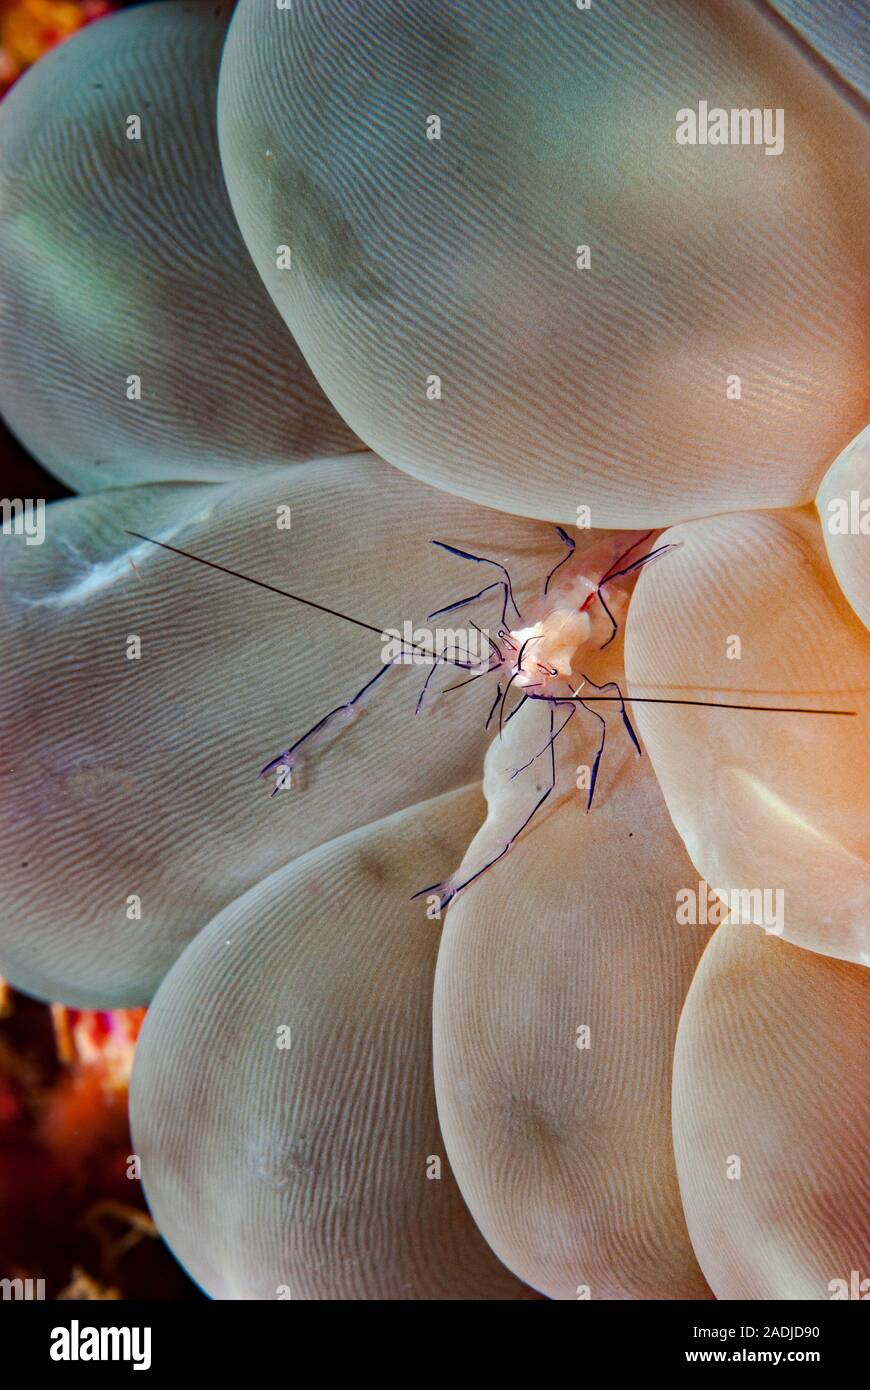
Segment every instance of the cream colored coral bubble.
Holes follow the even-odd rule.
[[[797,944],[857,962],[870,963],[870,744],[870,637],[843,597],[831,573],[816,515],[809,511],[725,516],[672,528],[661,540],[682,545],[641,575],[627,616],[626,669],[632,696],[847,711],[854,714],[815,714],[637,704],[636,718],[674,822],[700,875],[715,889],[738,895],[737,909]]]
[[[865,626],[870,627],[870,426],[854,440],[835,461],[824,477],[816,501],[830,563],[844,593]]]
[[[599,736],[597,720],[585,711],[557,741],[557,789],[507,855],[462,892],[449,909],[438,959],[434,1013],[436,1093],[447,1151],[466,1201],[492,1248],[519,1276],[554,1299],[703,1299],[710,1296],[691,1250],[679,1199],[668,1118],[673,1045],[680,1008],[710,929],[677,925],[676,892],[696,877],[671,825],[649,763],[639,762],[614,712],[593,808],[587,816],[578,764],[588,772]],[[515,832],[549,780],[549,760],[544,757],[513,781],[509,773],[546,743],[548,723],[543,706],[527,705],[492,745],[486,763],[487,820],[468,850],[457,880],[476,872]]]
[[[323,454],[357,451],[363,447],[326,400],[259,281],[235,224],[220,168],[214,112],[219,59],[232,6],[210,0],[139,5],[86,28],[39,61],[15,86],[0,109],[0,403],[10,426],[42,463],[79,492],[147,481],[232,479]]]
[[[870,1211],[867,1158],[870,1112],[865,1056],[870,1010],[867,969],[791,946],[750,926],[726,924],[717,930],[699,965],[680,1020],[674,1067],[674,1140],[683,1202],[694,1249],[718,1299],[819,1300],[866,1297],[866,1289],[855,1290],[870,1270]]]
[[[492,1256],[463,1205],[440,1139],[431,1076],[431,993],[439,926],[408,898],[420,879],[457,860],[484,812],[480,790],[469,788],[414,807],[317,849],[263,881],[214,920],[166,977],[147,1018],[136,1056],[132,1088],[132,1129],[148,1201],[162,1234],[188,1271],[213,1297],[225,1299],[518,1299],[534,1297]]]
[[[522,582],[539,576],[553,548],[549,527],[480,509],[427,488],[369,455],[316,462],[242,486],[155,487],[117,490],[51,505],[45,511],[45,543],[31,546],[25,536],[3,536],[0,617],[3,662],[17,674],[0,685],[5,740],[0,795],[0,848],[5,866],[0,938],[0,973],[35,995],[98,1007],[145,1003],[180,950],[224,905],[291,858],[337,834],[468,781],[483,764],[487,697],[479,685],[413,712],[430,665],[396,666],[339,739],[328,738],[285,792],[271,799],[257,772],[330,710],[348,701],[383,665],[383,637],[146,544],[125,533],[130,528],[379,627],[415,628],[432,608],[473,591],[478,569],[430,545],[433,534],[471,550],[492,547]],[[483,604],[477,620],[497,624],[500,606]]]
[[[597,5],[587,14],[565,0],[406,4],[399,0],[310,0],[290,8],[241,0],[228,36],[218,93],[221,152],[237,219],[263,279],[329,398],[362,438],[390,462],[440,487],[507,511],[572,523],[579,505],[589,505],[595,527],[658,525],[729,509],[794,505],[813,499],[824,464],[863,423],[867,390],[860,364],[867,343],[860,230],[867,220],[866,131],[850,104],[768,16],[746,0],[701,7],[681,0]],[[678,116],[706,93],[715,109],[784,111],[784,142],[715,143],[678,144]],[[278,271],[273,248],[283,242],[293,248],[293,272]]]
[[[854,4],[852,0],[826,0],[824,5],[817,4],[815,0],[770,0],[773,6],[797,35],[814,49],[843,79],[866,99],[870,99],[870,78],[867,61],[867,16],[862,6]]]

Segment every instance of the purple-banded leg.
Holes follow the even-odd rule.
[[[494,664],[489,664],[486,668],[463,680],[444,688],[440,693],[445,694],[463,687],[480,679],[498,669],[500,663]],[[438,665],[445,664],[452,664],[441,653],[433,663],[432,667],[425,681],[416,705],[415,716],[419,715],[421,710],[428,687]]]
[[[509,721],[504,718],[507,696],[514,682],[522,673],[522,663],[526,648],[530,643],[541,640],[540,636],[536,637],[525,638],[519,649],[513,671],[505,687],[499,712],[499,738],[503,735],[504,724]],[[527,685],[521,688],[528,690],[539,688],[540,683]],[[516,713],[519,706],[511,713]]]
[[[601,650],[607,647],[614,639],[618,630],[618,625],[604,599],[601,590],[608,584],[640,568],[655,559],[680,546],[682,541],[661,546],[623,568],[606,574],[604,578],[597,585],[596,592],[600,602],[612,625],[612,632],[606,642],[602,644]]]
[[[440,653],[436,653],[429,671],[426,677],[415,707],[415,717],[419,717],[429,685],[439,666],[443,664],[443,651]]]
[[[591,808],[601,760],[605,745],[607,728],[606,721],[602,715],[583,700],[578,694],[572,697],[598,720],[601,726],[601,737],[592,768],[586,809],[587,814]],[[614,689],[619,700],[622,720],[638,755],[642,757],[642,751],[638,740],[627,714],[621,689],[615,680],[599,685],[583,673],[583,681],[599,691]]]
[[[611,681],[599,685],[592,681],[585,673],[581,673],[586,684],[590,685],[599,692],[603,692],[609,689],[615,690],[619,700],[621,717],[625,728],[636,750],[638,757],[642,756],[642,751],[636,734],[627,713],[624,696],[617,682]]]
[[[488,730],[490,724],[495,714],[497,708],[501,699],[502,694],[501,681],[497,686],[495,697],[485,723],[485,730]]]
[[[491,655],[495,655],[498,664],[503,664],[505,659],[504,654],[496,642],[490,637],[488,633],[481,629],[477,623],[470,619],[470,626],[476,630],[485,640],[488,644]]]
[[[504,726],[506,727],[519,712],[527,701],[532,697],[525,693],[521,699],[504,720]]]
[[[373,677],[364,684],[350,700],[336,707],[324,716],[280,755],[269,762],[263,767],[258,775],[264,778],[279,768],[292,769],[298,760],[298,751],[305,744],[323,731],[340,715],[352,714],[359,703],[366,695],[395,665],[396,661],[390,661],[383,665]],[[281,788],[280,782],[270,794],[274,796]]]
[[[606,740],[606,721],[599,713],[584,702],[581,697],[577,697],[578,703],[598,720],[601,726],[601,733],[599,745],[593,762],[587,800],[586,813],[588,814],[591,809],[600,764]]]
[[[442,541],[432,540],[432,544],[456,556],[478,564],[488,564],[500,570],[505,577],[507,588],[507,596],[519,620],[523,619],[514,598],[511,577],[506,567],[499,562],[470,553]]]
[[[559,561],[549,573],[546,578],[543,591],[544,595],[547,595],[550,583],[553,577],[556,573],[571,557],[576,547],[576,543],[561,526],[557,525],[555,529],[565,545],[569,547],[567,554]]]
[[[427,619],[431,620],[437,617],[454,611],[475,602],[493,590],[500,590],[502,594],[502,602],[501,619],[503,627],[507,622],[506,614],[509,598],[509,591],[508,584],[504,581],[495,581],[491,584],[486,586],[481,590],[467,597],[433,611],[427,615]]]
[[[437,894],[439,899],[439,909],[443,909],[462,891],[479,878],[506,855],[554,790],[556,779],[554,737],[554,718],[555,700],[548,698],[550,730],[550,739],[548,745],[550,756],[550,773],[548,785],[520,826],[510,837],[498,853],[462,882],[456,883],[451,879],[434,884],[413,894],[412,900],[431,894]]]
[[[566,727],[576,712],[576,705],[571,703],[568,714],[564,721],[548,740],[544,747],[524,764],[512,771],[509,779],[512,780],[539,758],[544,755],[555,742]],[[527,698],[537,699],[544,698],[531,696]]]

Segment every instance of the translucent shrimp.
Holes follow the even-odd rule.
[[[486,727],[497,720],[499,735],[528,699],[546,702],[549,708],[549,736],[543,748],[510,776],[515,777],[540,758],[547,757],[549,773],[548,785],[514,833],[489,861],[461,882],[447,880],[420,890],[412,896],[436,895],[441,908],[502,858],[551,795],[556,785],[555,743],[581,706],[600,723],[600,736],[592,767],[586,809],[591,810],[607,733],[606,721],[591,702],[610,699],[618,703],[623,725],[639,757],[642,749],[627,712],[622,691],[615,681],[597,685],[583,670],[584,658],[609,646],[617,634],[628,603],[627,587],[640,568],[675,548],[668,544],[636,554],[654,536],[652,531],[640,533],[613,558],[613,541],[605,542],[578,556],[576,542],[563,527],[555,528],[567,552],[546,576],[524,619],[515,599],[512,579],[504,564],[439,541],[431,542],[457,558],[498,571],[498,577],[476,591],[432,611],[430,619],[467,608],[498,592],[501,599],[501,623],[495,640],[472,622],[489,646],[485,660],[474,662],[443,650],[429,653],[432,664],[414,709],[418,715],[437,671],[444,665],[463,670],[464,678],[440,691],[442,695],[498,673],[495,696],[486,719]],[[368,695],[392,667],[393,661],[385,663],[348,701],[329,712],[262,769],[261,776],[277,775],[276,792],[284,785],[286,774],[336,720],[352,718]],[[515,690],[520,698],[509,710],[508,699]],[[510,612],[516,625],[508,627]]]

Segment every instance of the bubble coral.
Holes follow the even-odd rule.
[[[660,525],[734,508],[789,506],[812,502],[825,465],[866,421],[863,231],[868,188],[858,160],[867,138],[859,117],[779,31],[743,0],[708,5],[609,3],[584,16],[563,0],[510,0],[494,5],[436,0],[421,7],[389,0],[324,0],[299,6],[291,23],[277,6],[241,1],[225,48],[219,98],[221,152],[236,215],[263,280],[333,404],[377,453],[418,477],[492,507],[568,523],[583,502],[601,527]],[[681,146],[674,139],[674,113],[697,91],[725,108],[783,107],[789,131],[781,157],[767,158],[764,148]],[[296,273],[276,270],[275,246],[293,244]],[[747,382],[738,410],[726,395],[726,377],[736,372]],[[577,272],[577,244],[590,247],[591,268]],[[440,119],[440,140],[425,138],[430,113]],[[442,399],[427,399],[426,382],[441,377]]]
[[[113,15],[51,52],[20,80],[4,103],[0,140],[0,289],[4,307],[0,359],[0,403],[11,426],[38,458],[72,488],[87,491],[135,482],[233,477],[244,462],[259,472],[291,460],[363,448],[328,404],[250,265],[230,208],[221,172],[213,110],[217,73],[230,7],[184,0]]]
[[[135,1142],[156,1223],[188,1269],[215,1298],[821,1298],[867,1260],[867,1081],[857,1061],[867,1016],[868,840],[866,445],[860,272],[866,138],[849,12],[836,5],[827,29],[798,2],[595,6],[314,0],[288,7],[241,0],[224,43],[226,15],[186,1],[100,22],[26,77],[0,113],[0,172],[7,246],[3,401],[14,427],[49,467],[89,494],[51,505],[43,548],[6,522],[0,636],[18,663],[17,688],[2,692],[11,735],[0,830],[6,876],[0,967],[18,986],[94,1009],[152,1001],[137,1048],[131,1099]],[[546,702],[532,700],[493,735],[485,683],[430,699],[416,721],[408,673],[398,673],[307,761],[286,797],[266,798],[252,776],[266,758],[347,701],[376,664],[371,632],[420,622],[461,593],[433,537],[509,569],[520,611],[537,596],[566,536],[581,557],[642,526],[670,552],[634,577],[616,639],[595,654],[590,680],[625,690],[644,756],[613,726],[589,814],[584,786],[601,734],[588,710],[547,746]],[[783,107],[784,150],[678,145],[673,115],[700,90],[722,105]],[[468,883],[437,921],[410,893],[446,874]],[[574,618],[526,629],[573,671]],[[175,547],[265,585],[265,594],[159,547]],[[546,786],[552,750],[552,794],[520,836],[513,835]],[[500,598],[491,592],[472,613],[495,629]],[[141,106],[143,141],[125,141],[124,121]],[[122,36],[134,34],[142,67],[131,73]],[[220,188],[215,129],[235,219]],[[59,226],[68,252],[44,256]],[[141,400],[124,393],[142,363]]]

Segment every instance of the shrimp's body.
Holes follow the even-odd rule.
[[[590,557],[584,557],[583,568],[564,572],[546,595],[535,602],[529,610],[529,625],[512,629],[504,640],[510,643],[517,656],[512,673],[517,687],[536,691],[538,698],[557,698],[570,692],[571,685],[581,680],[584,661],[608,644],[614,629],[598,598],[598,580],[590,575]],[[609,609],[617,625],[621,625],[627,608],[628,596],[624,589],[608,600]]]
[[[541,593],[529,603],[525,617],[517,606],[510,576],[503,564],[436,540],[432,543],[464,560],[491,567],[502,575],[473,594],[429,613],[429,619],[470,606],[497,590],[501,595],[501,623],[496,640],[485,634],[490,654],[481,664],[447,651],[430,653],[433,664],[417,702],[418,716],[437,667],[446,665],[472,674],[458,684],[466,684],[498,672],[497,692],[486,721],[487,729],[497,713],[499,732],[528,699],[543,700],[549,705],[550,735],[545,746],[512,777],[549,753],[550,783],[517,830],[497,854],[463,882],[447,880],[412,895],[435,894],[441,907],[505,855],[556,786],[554,743],[581,706],[600,722],[600,740],[591,771],[586,810],[591,809],[607,729],[603,716],[582,697],[612,689],[627,733],[640,757],[640,745],[626,711],[621,689],[614,680],[598,686],[583,670],[590,657],[612,643],[628,608],[628,583],[642,566],[675,547],[666,545],[637,556],[637,552],[654,532],[641,532],[614,557],[614,542],[608,539],[577,557],[575,540],[561,527],[555,528],[568,552],[546,576]],[[276,792],[286,785],[287,772],[335,720],[352,718],[362,700],[395,663],[389,660],[349,701],[331,711],[262,770],[261,775],[277,774]],[[521,695],[518,703],[506,714],[507,699],[513,689]],[[555,713],[568,709],[557,729]],[[509,628],[508,610],[516,616]]]

